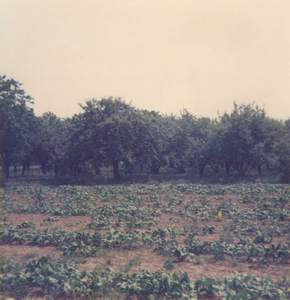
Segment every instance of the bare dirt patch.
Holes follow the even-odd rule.
[[[172,227],[176,226],[180,227],[189,226],[193,225],[192,219],[188,218],[185,217],[185,218],[178,216],[174,214],[162,214],[161,216],[155,217],[157,221],[157,226],[161,228],[168,227]]]
[[[282,275],[290,271],[290,265],[271,265],[266,268],[256,268],[258,269],[251,268],[249,263],[243,262],[235,262],[227,260],[219,261],[215,261],[209,256],[204,256],[191,259],[186,262],[176,263],[175,267],[173,271],[179,270],[188,273],[190,279],[193,281],[200,279],[202,277],[206,278],[209,277],[217,279],[220,279],[228,277],[235,277],[234,271],[238,273],[248,273],[256,276],[260,276],[267,277],[274,281],[281,280]],[[235,266],[232,265],[235,264]]]
[[[23,214],[11,213],[6,215],[6,222],[12,222],[15,226],[20,225],[25,221],[32,222],[36,225],[35,229],[45,230],[46,228],[51,229],[57,226],[67,230],[80,230],[84,228],[87,223],[91,222],[91,216],[66,216],[64,217],[60,216],[46,215],[38,213],[34,214]],[[49,217],[55,221],[46,221]]]
[[[152,271],[156,271],[163,268],[165,258],[162,256],[149,249],[141,250],[136,250],[132,251],[126,250],[102,249],[97,253],[96,257],[90,257],[85,259],[83,263],[79,264],[79,270],[90,270],[97,269],[103,267],[110,267],[117,271],[132,273],[135,272],[140,272],[143,268]],[[80,261],[77,258],[76,261]]]
[[[17,263],[21,264],[22,263],[26,264],[25,263],[32,258],[39,258],[43,256],[47,256],[52,257],[56,259],[61,257],[63,253],[53,247],[39,247],[24,245],[2,245],[1,244],[0,249],[1,256],[5,256],[5,257],[10,259]]]

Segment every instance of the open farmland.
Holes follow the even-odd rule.
[[[75,186],[48,187],[42,186],[8,187],[2,190],[1,203],[1,270],[2,292],[5,297],[47,299],[51,298],[86,299],[290,299],[290,282],[287,276],[290,270],[290,189],[288,185],[254,184],[212,185],[191,184],[161,185],[137,185],[95,186],[91,187]]]

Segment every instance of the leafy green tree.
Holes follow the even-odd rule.
[[[70,149],[69,149],[71,133],[71,127],[69,119],[65,120],[58,118],[53,112],[48,112],[39,117],[39,125],[36,142],[34,148],[33,154],[36,161],[40,164],[42,172],[45,174],[49,171],[53,171],[57,175],[64,175],[68,173],[69,167],[69,162],[68,160]]]
[[[191,167],[197,169],[200,175],[203,175],[205,167],[211,163],[214,167],[214,156],[215,150],[213,146],[212,140],[214,123],[208,118],[197,118],[191,114],[187,110],[183,110],[181,117],[177,119],[174,134],[171,143],[171,154],[170,165],[176,168],[180,174],[184,172],[186,167]]]
[[[256,136],[255,140],[258,141],[252,151],[252,167],[256,167],[260,176],[262,173],[262,166],[266,166],[268,169],[272,157],[274,152],[275,144],[280,140],[283,135],[283,125],[281,121],[276,120],[267,117],[262,120],[262,123],[257,126],[259,130],[255,132]]]
[[[98,101],[94,99],[90,101],[87,101],[85,106],[80,105],[83,108],[84,112],[73,120],[79,129],[74,132],[75,135],[82,134],[83,143],[90,149],[86,153],[86,160],[91,159],[96,166],[103,165],[107,167],[111,165],[113,169],[113,175],[115,180],[120,180],[120,173],[119,166],[122,161],[125,165],[129,165],[133,160],[134,155],[132,146],[133,138],[133,129],[131,119],[132,121],[133,108],[119,98],[113,99],[112,97]]]
[[[223,165],[223,157],[221,149],[222,149],[222,142],[221,138],[222,134],[221,129],[218,122],[216,120],[212,120],[210,126],[207,137],[207,141],[205,150],[208,157],[208,165],[218,174],[222,165]]]
[[[133,151],[134,163],[142,169],[149,169],[152,174],[157,174],[160,168],[160,167],[168,165],[169,155],[169,141],[172,135],[172,128],[174,125],[174,117],[170,116],[163,116],[156,112],[143,110],[139,111],[135,110],[133,124]]]
[[[184,173],[186,168],[190,165],[189,155],[193,149],[194,133],[196,118],[185,109],[181,113],[181,117],[174,119],[173,133],[171,137],[170,144],[170,157],[169,166],[176,169],[178,173]]]
[[[221,132],[221,142],[222,146],[220,150],[222,158],[226,168],[227,173],[229,173],[231,167],[237,171],[240,176],[244,176],[249,166],[256,163],[258,164],[258,160],[262,158],[259,149],[266,140],[265,132],[263,130],[264,122],[266,117],[264,110],[258,108],[251,105],[240,105],[234,104],[233,112],[230,115],[225,113],[220,119]]]
[[[284,183],[290,183],[290,118],[283,123],[283,132],[279,131],[279,136],[277,133],[275,143],[273,147],[273,152],[271,152],[268,158],[270,163],[270,168],[276,173],[282,174],[281,175],[281,181]]]
[[[0,134],[1,162],[6,179],[9,177],[9,169],[12,164],[22,163],[27,165],[31,156],[32,150],[33,133],[35,132],[36,128],[35,124],[36,120],[33,109],[27,106],[27,104],[33,104],[31,96],[25,94],[25,90],[21,89],[21,84],[13,79],[7,79],[6,76],[0,76]]]
[[[189,165],[197,169],[200,175],[203,176],[204,174],[205,167],[211,163],[214,167],[214,151],[212,141],[212,136],[213,126],[212,121],[208,118],[197,118],[195,124],[195,129],[192,134],[192,141],[191,148],[187,149],[189,150],[187,156],[189,160]]]
[[[88,120],[85,119],[83,114],[78,114],[73,117],[71,122],[72,124],[71,131],[72,129],[70,142],[68,155],[69,163],[69,169],[71,174],[75,175],[86,174],[86,175],[91,173],[92,169],[99,174],[102,161],[98,155],[96,146],[97,144],[96,137],[93,138],[92,133],[92,129],[89,129],[87,124]]]

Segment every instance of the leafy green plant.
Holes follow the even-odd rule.
[[[163,267],[164,268],[168,270],[171,270],[175,268],[175,264],[173,259],[169,258],[165,260]]]
[[[205,279],[201,278],[194,283],[194,290],[198,291],[197,292],[198,298],[214,298],[216,294],[216,292],[220,291],[222,289],[220,287],[221,283],[211,278],[207,278]]]
[[[211,252],[214,256],[214,259],[217,260],[224,260],[225,258],[225,253],[226,255],[225,248],[225,244],[223,243],[217,242],[214,247],[213,247]]]
[[[35,228],[36,226],[36,224],[30,221],[24,221],[19,225],[17,225],[17,228]]]
[[[43,219],[41,223],[40,224],[41,226],[50,224],[52,222],[56,222],[60,220],[58,217],[52,217],[54,216],[50,217],[50,216],[48,217]]]
[[[282,295],[286,293],[278,285],[267,279],[262,277],[257,277],[249,274],[245,274],[241,275],[237,274],[234,278],[229,280],[225,280],[225,285],[226,295],[227,299],[285,299]]]

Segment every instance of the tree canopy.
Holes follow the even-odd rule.
[[[242,178],[250,168],[255,169],[260,176],[263,169],[282,174],[282,182],[290,182],[290,120],[280,121],[268,117],[264,110],[253,104],[234,104],[231,114],[225,113],[214,120],[204,117],[197,118],[185,109],[178,115],[162,115],[158,112],[136,109],[122,99],[110,97],[99,100],[93,98],[81,106],[82,112],[66,119],[59,118],[50,111],[37,118],[32,108],[32,97],[26,94],[18,81],[0,75],[0,125],[1,163],[4,175],[8,179],[11,166],[21,165],[24,171],[32,163],[40,165],[42,172],[54,172],[56,176],[98,174],[103,167],[111,167],[113,177],[116,181],[120,179],[120,168],[127,173],[133,173],[137,170],[157,174],[161,168],[171,169],[177,173],[183,173],[190,169],[203,176],[206,168],[211,168],[218,174],[223,168],[228,175],[233,170]]]
[[[24,164],[30,161],[32,151],[34,135],[36,131],[36,125],[37,121],[32,108],[31,108],[26,104],[33,104],[31,96],[25,94],[25,91],[21,87],[20,83],[12,79],[6,79],[6,76],[0,76],[0,143],[2,167],[6,177],[9,177],[9,169],[12,164],[19,162]]]

